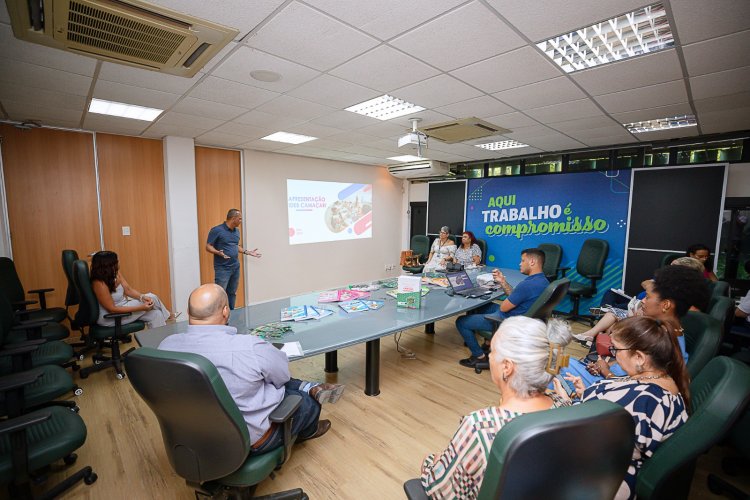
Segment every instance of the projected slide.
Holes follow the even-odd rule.
[[[299,244],[365,238],[371,238],[372,206],[372,185],[287,179],[289,234],[289,244]]]

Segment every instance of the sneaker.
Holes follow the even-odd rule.
[[[468,358],[459,360],[459,364],[466,367],[475,368],[478,363],[484,363],[488,361],[487,357],[485,356],[481,358],[476,357],[472,355]]]
[[[324,383],[313,387],[309,391],[309,395],[320,404],[328,403],[332,404],[337,402],[340,398],[344,391],[346,385]]]

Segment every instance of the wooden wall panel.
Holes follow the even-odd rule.
[[[214,279],[213,262],[213,255],[208,253],[204,249],[209,230],[214,226],[224,221],[228,210],[232,208],[242,209],[241,160],[239,151],[202,147],[195,147],[195,158],[197,201],[201,279],[201,283],[213,283]],[[237,292],[236,307],[241,307],[245,305],[244,284],[244,258],[240,257],[241,273]],[[244,237],[241,243],[244,248],[252,249],[255,247],[246,247]]]
[[[82,258],[100,248],[99,228],[92,134],[46,129],[20,130],[8,125],[0,125],[4,174],[14,262],[26,290],[38,288],[54,287],[55,291],[48,295],[48,305],[63,307],[67,284],[61,265],[61,250],[74,248]]]
[[[105,248],[118,253],[122,274],[134,288],[144,293],[149,291],[158,295],[171,311],[171,284],[169,268],[166,208],[162,142],[157,140],[97,133],[96,137],[98,158],[104,239]],[[130,226],[130,236],[123,235],[123,226]]]

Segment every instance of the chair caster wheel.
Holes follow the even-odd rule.
[[[84,392],[82,388],[76,388],[74,392],[74,395],[77,396],[81,396],[83,393]],[[81,377],[84,378],[86,377]]]
[[[475,368],[474,370],[476,374],[480,374],[482,373],[482,369],[479,368]]]
[[[102,363],[103,361],[98,359],[94,359],[93,362],[94,365],[98,365]]]
[[[123,373],[117,373],[116,376],[117,379],[120,380],[124,379],[125,378],[125,374]]]
[[[84,483],[88,485],[90,485],[94,483],[98,478],[97,474],[93,472],[89,475],[84,477]]]
[[[77,360],[79,361],[83,361],[85,359],[85,355],[84,354],[80,354],[77,356]]]
[[[88,372],[80,371],[79,374],[80,378],[84,379],[88,378],[89,375]]]
[[[77,405],[69,409],[75,413],[79,413],[80,409]]]
[[[74,464],[77,460],[77,454],[73,453],[69,455],[64,457],[63,460],[66,465],[70,465]]]
[[[71,366],[72,371],[77,372],[75,371],[79,371],[81,367],[76,363]]]

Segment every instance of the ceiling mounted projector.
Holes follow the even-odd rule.
[[[403,136],[398,139],[398,147],[410,146],[418,151],[418,156],[422,156],[421,151],[422,147],[427,148],[427,142],[428,136],[417,129],[417,124],[421,121],[420,117],[411,119],[412,125],[412,131]]]

